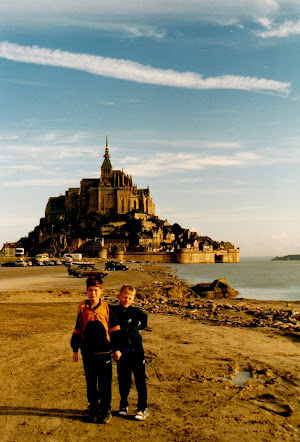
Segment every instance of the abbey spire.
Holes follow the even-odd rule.
[[[108,135],[106,131],[106,144],[104,158],[101,168],[101,177],[102,179],[106,177],[108,177],[112,175],[113,169],[110,161],[110,157],[108,145]]]

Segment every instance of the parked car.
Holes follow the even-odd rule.
[[[15,261],[15,266],[24,267],[28,266],[27,265],[25,261],[21,260],[17,261]]]
[[[53,261],[49,261],[45,260],[44,263],[45,266],[54,266],[55,265]]]
[[[103,279],[108,273],[95,268],[94,264],[80,264],[74,269],[73,269],[72,273],[68,273],[79,278],[81,278],[84,276],[99,276]],[[69,267],[68,272],[70,269]]]
[[[121,263],[114,261],[108,261],[105,266],[105,270],[111,271],[115,271],[120,270],[124,271],[128,270],[128,266],[125,265]]]
[[[35,266],[42,266],[44,265],[44,261],[34,258],[31,258],[32,265]]]
[[[4,267],[15,267],[15,261],[9,261],[2,263],[1,266]]]
[[[55,259],[52,261],[54,264],[55,265],[62,265],[62,262],[59,260]]]
[[[70,262],[68,266],[67,265],[69,275],[73,275],[73,271],[79,266],[87,266],[85,265],[95,266],[95,263],[91,262]]]

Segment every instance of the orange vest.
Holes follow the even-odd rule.
[[[109,317],[109,307],[107,302],[101,301],[100,305],[95,309],[91,308],[85,300],[84,302],[80,304],[79,308],[81,315],[79,319],[80,326],[80,330],[74,329],[74,333],[82,335],[80,336],[83,341],[84,331],[86,326],[88,322],[93,321],[100,321],[106,330],[106,335],[109,342],[111,333],[115,331],[120,330],[120,326],[118,324],[116,327],[110,328]]]

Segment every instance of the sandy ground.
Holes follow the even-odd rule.
[[[71,361],[72,352],[69,343],[76,317],[77,305],[83,298],[85,280],[69,277],[64,268],[0,268],[1,335],[0,348],[1,395],[0,416],[1,441],[71,441],[124,441],[145,439],[155,441],[300,441],[299,369],[300,365],[299,341],[270,328],[253,328],[214,326],[204,320],[198,321],[167,313],[149,313],[149,329],[142,332],[146,354],[150,416],[146,422],[137,422],[133,420],[137,395],[134,386],[130,394],[131,404],[128,417],[122,418],[116,415],[119,399],[116,381],[116,368],[114,364],[113,399],[112,406],[114,417],[108,425],[90,424],[86,422],[86,400],[85,381],[81,360],[76,364]],[[105,279],[106,297],[113,300],[120,286],[125,282],[142,287],[155,281],[153,275],[132,269],[127,272],[113,272]]]

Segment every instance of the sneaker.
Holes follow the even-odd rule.
[[[149,416],[149,412],[147,408],[143,410],[138,410],[135,416],[135,419],[138,420],[144,420]]]
[[[109,423],[112,417],[112,414],[110,410],[107,411],[100,414],[97,420],[98,423],[105,424]]]
[[[89,406],[88,411],[88,417],[87,419],[89,423],[96,423],[98,418],[99,412],[99,406],[91,405],[93,406]]]
[[[123,416],[127,415],[128,411],[128,407],[120,407],[119,411],[119,415],[123,415]]]

